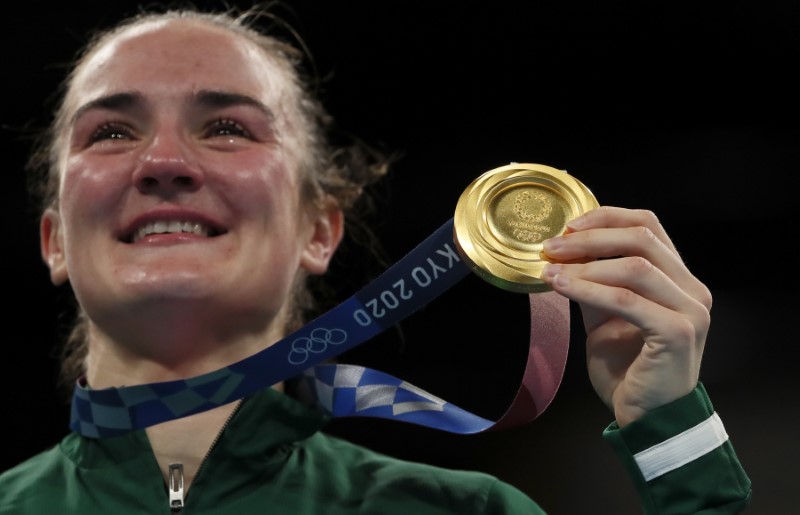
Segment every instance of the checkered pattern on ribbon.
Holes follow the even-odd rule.
[[[240,392],[245,382],[245,375],[226,367],[209,374],[184,380],[149,384],[117,389],[93,390],[76,386],[72,404],[72,420],[80,426],[72,428],[86,437],[107,437],[125,433],[135,428],[149,426],[155,421],[177,418],[211,409],[227,403],[242,396]]]
[[[407,422],[463,434],[477,433],[490,427],[494,422],[477,416],[435,396],[405,381],[380,371],[354,365],[338,364],[334,365],[318,365],[305,372],[300,390],[301,396],[309,399],[325,412],[334,417],[357,416],[374,417]]]

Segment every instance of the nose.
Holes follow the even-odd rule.
[[[158,194],[171,195],[176,193],[193,191],[199,189],[203,183],[203,173],[198,163],[191,157],[191,153],[179,135],[173,135],[162,132],[156,135],[142,153],[132,178],[137,189],[146,194]]]

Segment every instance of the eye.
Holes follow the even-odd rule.
[[[131,129],[123,124],[112,122],[105,123],[95,130],[90,137],[90,142],[93,143],[106,140],[121,140],[133,138],[133,133]]]
[[[221,118],[210,123],[205,130],[206,137],[233,136],[252,139],[251,133],[239,123],[233,120]]]

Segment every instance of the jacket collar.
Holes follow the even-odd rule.
[[[234,457],[243,459],[256,458],[262,463],[265,456],[273,455],[276,451],[311,436],[325,425],[329,418],[317,410],[307,407],[288,395],[268,388],[245,399],[225,429],[209,456],[209,465],[218,460],[228,460]],[[61,443],[62,452],[79,467],[90,469],[116,465],[134,460],[156,461],[144,430],[138,430],[120,436],[101,439],[91,439],[72,433]]]

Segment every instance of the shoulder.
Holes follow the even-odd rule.
[[[36,509],[40,502],[45,501],[62,489],[64,475],[63,471],[68,461],[57,444],[0,474],[0,514],[40,513]]]
[[[319,465],[328,471],[328,477],[339,478],[337,489],[350,488],[360,491],[368,503],[373,502],[380,513],[387,503],[401,503],[406,513],[430,513],[430,506],[441,507],[443,513],[489,513],[540,514],[544,513],[535,502],[517,488],[491,475],[479,471],[455,470],[391,457],[342,439],[319,432],[304,443],[311,460],[320,459]],[[351,484],[343,485],[344,480]],[[332,455],[338,459],[331,460]]]

